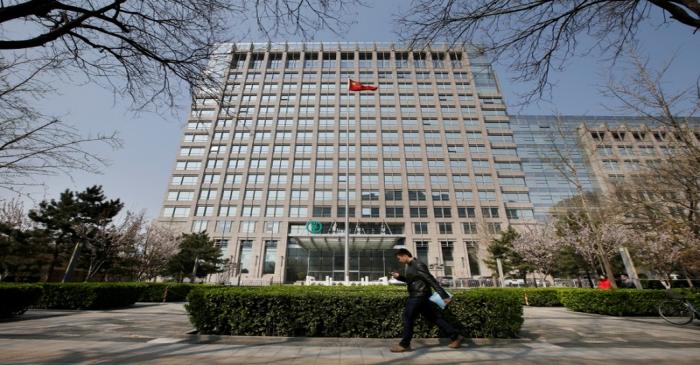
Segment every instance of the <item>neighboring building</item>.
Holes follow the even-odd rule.
[[[511,124],[518,154],[521,159],[526,177],[526,181],[534,207],[536,219],[541,221],[545,219],[554,205],[563,200],[577,194],[576,184],[580,184],[583,191],[610,192],[614,184],[623,182],[625,176],[639,172],[645,167],[674,153],[674,138],[668,127],[662,126],[647,118],[627,116],[520,116],[511,116]],[[690,118],[685,121],[696,130],[700,126],[700,118]],[[700,140],[700,132],[695,132],[695,140]],[[570,166],[564,166],[563,160],[571,161]],[[573,170],[577,171],[574,178]]]
[[[411,51],[392,44],[369,43],[226,44],[210,66],[222,78],[222,93],[215,98],[198,98],[192,109],[159,221],[185,232],[208,231],[234,265],[220,280],[259,279],[291,283],[306,277],[343,279],[346,168],[349,164],[349,202],[352,281],[367,276],[374,280],[396,267],[393,248],[404,245],[429,265],[435,275],[466,278],[492,275],[483,263],[490,238],[509,225],[533,224],[533,208],[503,99],[491,65],[471,49],[438,45],[424,51]],[[379,86],[376,92],[347,93],[347,78]],[[311,234],[305,228],[308,221],[321,221],[322,233]]]

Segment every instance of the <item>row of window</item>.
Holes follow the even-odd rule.
[[[640,142],[645,141],[653,141],[662,142],[674,140],[679,141],[684,140],[680,134],[663,131],[652,131],[648,132],[644,131],[634,131],[630,132],[620,131],[591,131],[590,135],[593,140],[598,142],[609,141],[619,142],[632,141]],[[700,141],[700,132],[693,132],[696,139]]]
[[[461,154],[466,153],[467,149],[462,144],[449,144],[445,147],[441,144],[428,144],[424,146],[420,144],[404,144],[403,148],[399,145],[382,145],[381,147],[371,144],[361,144],[359,148],[360,153],[364,155],[376,155],[381,151],[385,154],[398,154],[402,153],[411,154],[421,154],[425,152],[429,154],[433,154],[444,155],[444,149],[446,147],[448,153]],[[517,149],[514,147],[491,146],[490,153],[496,156],[517,156]],[[187,146],[180,149],[180,156],[203,156],[205,150],[204,147],[193,147]],[[469,144],[468,149],[471,154],[485,154],[488,152],[485,144],[474,143],[476,144]],[[296,145],[294,148],[295,154],[309,154],[313,153],[313,146],[309,144],[305,145]],[[336,147],[340,155],[347,153],[355,154],[358,149],[354,144],[348,148],[342,144]],[[280,154],[291,153],[292,149],[290,145],[275,145],[273,151],[276,154]],[[247,149],[240,145],[231,145],[231,156],[236,157]],[[317,150],[323,150],[319,153],[333,153],[334,149],[333,145],[318,145]],[[257,153],[262,153],[270,150],[261,146]],[[221,153],[219,147],[214,150],[210,149],[210,153]]]
[[[468,159],[451,159],[447,162],[443,159],[427,159],[429,160],[407,158],[403,159],[395,158],[386,158],[381,161],[374,159],[363,159],[359,160],[362,169],[377,169],[380,165],[387,169],[421,169],[425,167],[432,169],[450,168],[454,170],[463,171],[468,169]],[[274,158],[269,161],[265,158],[250,158],[247,162],[248,167],[252,169],[265,168],[269,166],[274,169],[285,169],[291,167],[295,169],[306,169],[314,167],[321,169],[343,168],[348,165],[347,160],[343,158],[336,159],[319,157],[314,160],[302,158],[296,158],[292,160]],[[246,159],[231,159],[227,160],[210,158],[206,162],[186,160],[178,160],[176,164],[176,170],[193,171],[199,170],[203,167],[210,169],[219,169],[223,168],[234,169],[246,169]],[[495,167],[499,170],[521,170],[521,164],[517,162],[505,162],[495,161]],[[476,169],[487,169],[491,166],[488,160],[476,159],[471,160],[471,166]],[[355,169],[357,160],[352,157],[349,161],[349,167]]]
[[[216,130],[233,128],[250,130],[255,129],[270,129],[283,130],[290,129],[295,126],[299,129],[305,130],[312,129],[317,125],[319,129],[333,129],[337,128],[345,130],[347,124],[354,133],[358,124],[363,129],[374,129],[379,125],[384,129],[395,131],[402,129],[415,129],[420,126],[438,128],[442,125],[447,129],[459,129],[462,124],[468,128],[485,126],[487,130],[494,129],[509,129],[511,124],[507,121],[486,120],[484,124],[480,120],[473,118],[445,118],[439,119],[427,117],[421,118],[403,118],[399,120],[392,118],[368,119],[363,117],[358,123],[354,120],[321,118],[317,120],[304,118],[296,119],[284,119],[258,118],[257,122],[250,118],[220,119],[216,120]],[[212,125],[212,121],[188,121],[187,130],[209,130]]]
[[[283,206],[268,205],[263,211],[261,207],[256,205],[243,205],[239,215],[237,206],[221,205],[218,209],[215,216],[223,217],[306,217],[333,217],[332,206],[314,206],[310,212],[307,206],[295,205],[289,206],[289,215],[285,214]],[[533,217],[531,209],[506,208],[507,218],[512,219],[525,219]],[[166,207],[163,211],[163,217],[188,217],[190,212],[189,208],[183,207]],[[415,218],[429,218],[429,212],[428,207],[409,207],[406,217]],[[360,210],[360,216],[366,218],[381,218],[380,207],[370,206],[362,206]],[[210,217],[215,215],[215,211],[215,207],[210,205],[202,205],[195,207],[194,217]],[[386,206],[385,211],[385,218],[404,218],[404,207],[394,206]],[[448,218],[453,218],[452,207],[433,207],[433,217],[437,219]],[[457,207],[457,218],[476,218],[474,207]],[[498,207],[481,207],[482,218],[499,218]],[[345,216],[345,206],[337,206],[338,216]],[[350,216],[355,216],[355,207],[349,207]]]
[[[330,70],[324,70],[320,72],[316,70],[310,70],[302,72],[294,71],[287,71],[283,73],[276,71],[269,71],[265,73],[250,70],[244,76],[243,72],[234,71],[229,73],[228,79],[228,83],[235,83],[282,80],[287,81],[298,80],[302,79],[307,81],[311,80],[336,81],[339,79],[342,83],[349,78],[359,80],[372,80],[411,79],[414,77],[418,80],[441,80],[450,79],[450,74],[456,80],[469,80],[468,73],[463,71],[437,71],[433,72],[427,71],[399,71],[395,72],[391,71],[359,71],[359,73],[352,71],[341,71],[340,73]]]
[[[434,190],[429,194],[422,190],[409,190],[405,192],[401,190],[384,190],[384,201],[403,201],[405,195],[408,201],[427,201],[428,195],[434,201],[451,201],[451,195],[448,190]],[[167,201],[191,201],[195,199],[195,191],[173,190],[168,193]],[[507,202],[531,202],[527,192],[502,192],[502,199]],[[287,190],[268,190],[265,201],[281,201],[286,200]],[[361,190],[361,201],[379,201],[381,196],[381,190]],[[333,201],[333,190],[315,190],[313,196],[314,201]],[[290,193],[290,201],[296,201],[308,200],[310,196],[308,190],[293,189]],[[197,200],[216,200],[219,195],[217,189],[202,189]],[[223,189],[221,195],[221,200],[239,200],[241,196],[239,190],[231,189]],[[246,190],[243,196],[243,200],[263,200],[263,190]],[[471,191],[455,190],[455,200],[473,200]],[[345,201],[345,191],[338,191],[336,200]],[[348,190],[349,200],[356,200],[356,195],[354,190]],[[491,191],[484,191],[484,197],[492,197]]]
[[[496,183],[490,174],[476,174],[473,179],[469,174],[430,174],[426,180],[425,174],[415,174],[387,173],[382,176],[375,174],[362,174],[359,180],[362,185],[402,185],[406,183],[413,186],[417,185],[423,186],[427,183],[434,185],[445,185],[449,184],[460,185],[488,185]],[[248,173],[246,180],[246,185],[260,185],[268,183],[272,185],[283,185],[288,183],[287,174],[270,174],[269,179],[263,174]],[[347,178],[349,184],[354,185],[357,181],[354,173],[347,176],[341,173],[337,174],[322,174],[316,173],[313,180],[316,185],[323,185],[339,183],[345,183]],[[171,185],[183,185],[188,186],[197,185],[197,176],[179,175],[174,175],[171,180]],[[515,186],[526,186],[525,179],[521,177],[500,177],[498,182],[502,185]],[[291,180],[293,185],[311,184],[311,174],[298,174],[294,173]],[[243,184],[243,174],[229,174],[224,175],[223,183],[229,185]],[[218,184],[222,182],[222,175],[208,173],[203,175],[201,184]]]
[[[376,131],[361,131],[360,133],[328,130],[321,130],[317,132],[309,131],[299,131],[295,133],[291,131],[278,130],[273,133],[272,131],[248,131],[229,133],[231,132],[216,132],[211,136],[214,142],[228,141],[232,136],[234,141],[242,141],[251,138],[255,141],[259,141],[273,139],[286,141],[295,139],[299,141],[318,140],[354,139],[358,133],[362,141],[370,141],[381,140],[386,143],[401,140],[398,130],[382,130],[381,134]],[[441,140],[443,132],[427,130],[423,132],[422,139],[419,130],[402,130],[403,141],[414,140]],[[467,131],[465,132],[448,130],[444,132],[446,140],[463,141],[466,134],[466,140],[482,142],[483,135],[481,131]],[[487,139],[493,143],[514,143],[513,136],[509,133],[489,133]],[[184,143],[201,143],[209,141],[209,134],[202,134],[186,133],[183,139]]]
[[[299,53],[269,53],[265,59],[265,53],[251,53],[249,58],[245,53],[235,53],[231,64],[234,69],[260,69],[264,66],[269,69],[277,69],[282,67],[289,68],[334,68],[353,68],[358,67],[362,69],[375,67],[380,68],[407,68],[411,66],[418,68],[427,68],[428,63],[432,64],[433,68],[442,69],[449,63],[454,69],[463,67],[461,53],[448,53],[400,52],[361,52],[356,56],[354,52],[341,52],[339,56],[334,52],[303,52]]]

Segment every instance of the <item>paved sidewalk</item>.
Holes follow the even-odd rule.
[[[519,339],[505,340],[472,340],[459,350],[447,349],[445,340],[427,339],[414,341],[414,351],[401,354],[389,353],[388,348],[397,340],[375,339],[298,338],[268,337],[202,336],[185,334],[191,329],[182,304],[142,304],[128,309],[105,311],[30,311],[20,319],[0,321],[0,364],[127,364],[142,363],[165,364],[349,364],[463,364],[467,363],[490,364],[504,363],[515,364],[697,364],[700,357],[700,327],[697,323],[684,327],[669,326],[657,318],[620,318],[567,312],[564,308],[525,308],[526,319]]]

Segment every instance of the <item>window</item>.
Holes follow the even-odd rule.
[[[506,215],[508,219],[532,219],[534,218],[534,214],[532,210],[530,209],[517,209],[510,208],[506,209]]]
[[[331,217],[331,207],[329,206],[314,206],[313,209],[313,217]]]
[[[259,206],[251,205],[244,205],[242,209],[241,214],[243,217],[259,217],[261,212]]]
[[[478,234],[477,225],[475,222],[464,222],[466,223],[462,223],[462,226],[464,234]]]
[[[219,207],[219,212],[218,216],[222,217],[235,216],[236,216],[237,212],[237,207],[235,206],[229,206],[223,205]]]
[[[212,216],[213,212],[213,206],[197,206],[195,212],[195,216],[201,217],[206,216]]]
[[[458,212],[458,216],[461,218],[475,218],[476,216],[474,207],[459,207],[457,208]]]
[[[415,222],[414,225],[414,233],[417,234],[428,234],[428,223],[426,222]]]
[[[332,191],[328,190],[316,190],[314,193],[314,200],[317,201],[321,201],[332,200]]]
[[[222,233],[227,233],[231,232],[233,223],[232,221],[222,220],[220,220],[216,222],[215,232]]]
[[[256,222],[254,221],[242,221],[240,224],[239,229],[239,233],[248,234],[250,234],[255,233],[256,227]]]
[[[308,208],[305,206],[290,206],[289,216],[292,217],[308,217]]]
[[[479,190],[479,199],[482,200],[496,200],[496,194],[494,190]]]
[[[247,178],[247,185],[263,184],[265,179],[265,175],[263,174],[249,174]]]
[[[177,218],[188,217],[190,213],[190,208],[182,207],[165,207],[163,210],[163,217],[170,218]]]
[[[292,190],[291,193],[291,200],[295,201],[296,200],[308,200],[309,196],[309,192],[306,190]]]
[[[412,201],[425,201],[426,199],[426,195],[424,190],[409,190],[408,192],[409,200]]]
[[[403,207],[386,207],[386,217],[389,218],[402,218],[403,216]]]
[[[244,200],[261,200],[262,198],[262,190],[246,190],[244,196]]]
[[[444,222],[438,222],[439,233],[442,234],[453,234],[452,223]]]
[[[378,207],[362,207],[361,209],[362,217],[379,217],[380,215],[380,208]]]
[[[496,207],[483,207],[481,208],[482,216],[485,218],[498,218],[499,216],[498,208]]]
[[[343,206],[338,206],[337,209],[337,216],[340,217],[345,217],[345,207]],[[355,217],[356,215],[355,207],[350,206],[348,210],[349,213],[349,217]]]
[[[243,175],[241,174],[227,174],[225,177],[225,184],[241,184],[243,179]]]
[[[449,207],[434,207],[434,212],[435,218],[450,218],[452,217],[451,212],[451,208]]]
[[[188,201],[193,199],[194,197],[194,192],[192,191],[169,191],[167,200],[170,201]],[[213,190],[214,195],[214,199],[216,195],[216,190]],[[201,192],[207,191],[211,191],[209,190],[204,190]]]
[[[225,189],[224,189],[222,193],[222,200],[238,200],[239,198],[239,190]]]
[[[433,190],[432,193],[432,197],[433,201],[449,201],[449,191],[447,190]]]
[[[220,179],[220,175],[218,174],[204,174],[203,177],[202,183],[205,184],[215,184],[219,183]]]
[[[486,224],[486,227],[489,234],[497,234],[501,232],[502,231],[500,223],[495,223],[491,222]]]
[[[386,190],[385,193],[385,200],[390,201],[401,201],[402,199],[402,190]]]
[[[375,201],[379,200],[379,191],[377,190],[362,190],[361,195],[361,199],[364,201]]]
[[[428,216],[427,207],[411,207],[410,210],[410,216],[413,218],[427,218]]]

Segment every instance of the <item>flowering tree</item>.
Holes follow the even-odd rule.
[[[562,245],[568,245],[574,248],[595,271],[596,264],[603,258],[609,261],[618,251],[620,246],[625,245],[632,240],[635,234],[615,217],[607,217],[607,219],[598,219],[592,222],[582,215],[570,214],[561,219],[558,229],[558,236],[560,237]],[[606,274],[610,275],[607,270],[603,270]]]
[[[555,267],[557,259],[557,253],[561,248],[562,242],[558,238],[554,229],[550,223],[540,225],[535,225],[527,227],[513,242],[513,248],[524,260],[546,276],[551,275]]]
[[[667,224],[659,226],[652,230],[648,230],[641,234],[634,244],[635,255],[646,267],[650,271],[655,274],[661,279],[661,283],[667,288],[671,288],[671,275],[679,270],[683,259],[689,248],[700,246],[700,241],[694,233],[684,225],[678,225]]]

